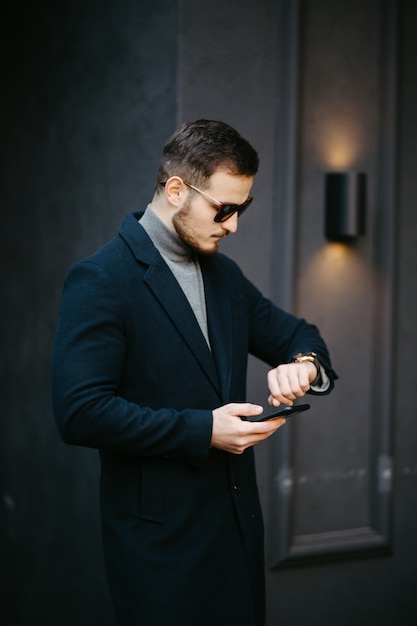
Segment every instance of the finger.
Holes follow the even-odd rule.
[[[298,382],[297,378],[293,376],[293,372],[291,372],[291,368],[286,367],[284,368],[280,367],[275,370],[275,376],[273,376],[270,385],[270,391],[273,398],[286,404],[293,401],[296,397],[293,391],[293,387],[298,388]]]
[[[267,401],[269,405],[277,407],[281,404],[280,401],[271,394],[268,397]]]
[[[250,445],[254,445],[259,442],[266,439],[276,432],[278,429],[286,423],[286,419],[281,417],[279,418],[273,419],[262,422],[251,423],[251,425],[255,426],[256,430],[248,435],[247,442],[248,446]]]
[[[283,364],[268,373],[268,384],[271,394],[274,398],[278,398],[281,396],[287,398],[291,396],[292,392],[292,387],[298,387],[298,383],[296,373],[293,364]]]
[[[236,416],[243,417],[247,417],[259,415],[263,410],[262,406],[250,403],[234,403],[229,405],[231,412],[231,414]]]
[[[299,366],[295,364],[289,371],[289,384],[292,392],[295,396],[299,397],[303,396],[307,392],[310,387],[309,379],[308,374],[308,370],[303,365]]]
[[[242,454],[247,448],[252,447],[271,436],[282,426],[287,422],[284,418],[278,418],[273,420],[269,420],[264,422],[242,422],[246,431],[246,434],[239,437],[239,441],[234,443],[233,448],[229,449],[235,454]]]
[[[300,381],[300,370],[296,367],[292,367],[294,368],[289,368],[288,373],[288,388],[289,392],[288,397],[292,397],[292,399],[299,396],[303,394],[303,393]],[[284,390],[287,392],[287,389]]]
[[[268,404],[274,407],[277,407],[281,405],[279,404],[284,404],[288,406],[292,406],[293,404],[293,400],[286,397],[283,394],[279,393],[277,397],[272,394],[269,395],[267,400]]]
[[[268,387],[272,397],[275,398],[279,395],[280,391],[280,389],[277,377],[278,375],[278,368],[274,368],[276,369],[270,370],[268,371],[267,375],[267,379]]]
[[[306,393],[310,388],[309,370],[305,367],[302,367],[299,372],[299,379],[300,387],[303,393]]]

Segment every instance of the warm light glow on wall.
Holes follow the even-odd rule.
[[[361,151],[361,142],[354,121],[343,119],[336,119],[333,115],[332,118],[322,123],[319,141],[319,148],[323,163],[327,169],[338,169],[343,170],[352,168],[355,164]]]
[[[316,251],[314,255],[311,259],[306,269],[304,289],[311,289],[316,291],[323,299],[325,292],[332,295],[332,299],[334,303],[345,303],[349,300],[355,301],[355,294],[361,287],[361,278],[364,274],[364,261],[359,253],[354,249],[341,243],[329,243]]]

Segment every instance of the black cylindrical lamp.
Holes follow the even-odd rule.
[[[366,177],[364,173],[352,172],[333,172],[325,174],[325,235],[327,239],[337,241],[349,241],[361,235],[365,234],[365,210],[366,188]]]

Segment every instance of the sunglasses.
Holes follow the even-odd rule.
[[[219,201],[214,198],[202,190],[187,182],[183,180],[182,182],[187,186],[203,196],[212,204],[217,208],[217,212],[214,218],[214,222],[219,223],[223,222],[229,219],[233,214],[237,212],[239,217],[248,208],[252,201],[254,197],[249,196],[246,201],[239,205],[233,204],[226,204]],[[161,185],[165,186],[166,182],[162,182]]]

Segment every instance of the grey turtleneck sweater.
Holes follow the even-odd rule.
[[[144,214],[139,221],[169,267],[178,282],[188,301],[193,311],[208,345],[210,348],[208,333],[204,286],[201,270],[197,256],[176,234],[169,230],[153,211],[149,204]]]

